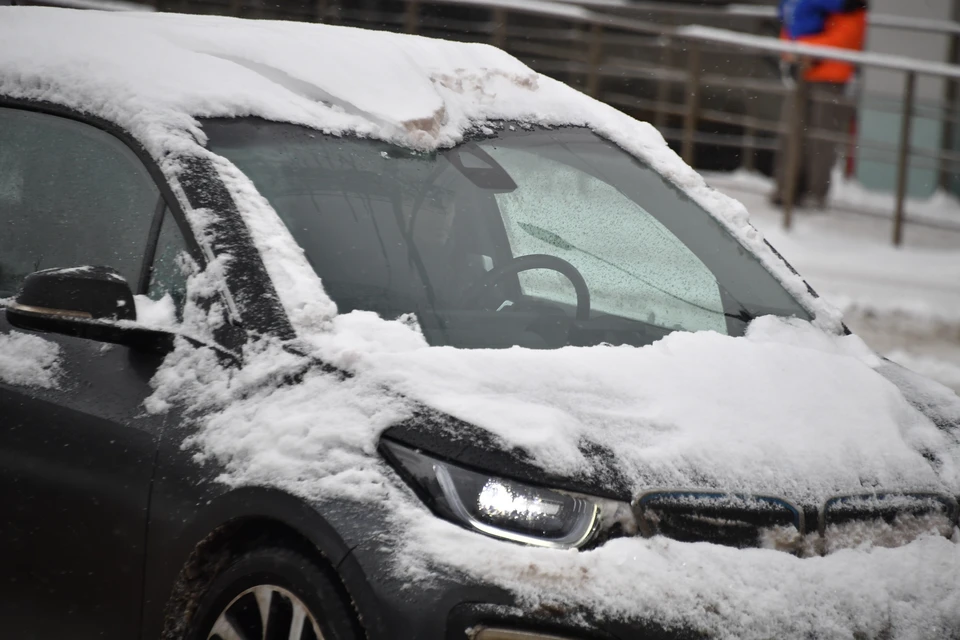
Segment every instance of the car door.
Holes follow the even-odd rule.
[[[151,392],[149,382],[162,360],[158,355],[80,338],[15,329],[0,311],[0,626],[3,636],[20,640],[57,638],[129,640],[138,636],[151,479],[164,418],[145,413],[142,402]],[[0,299],[12,297],[24,275],[43,268],[97,265],[113,267],[127,279],[135,293],[165,294],[149,270],[162,228],[161,245],[184,244],[177,225],[164,217],[163,199],[153,179],[135,153],[118,138],[90,124],[46,113],[0,107]],[[157,270],[170,280],[169,247],[158,252],[167,268]]]

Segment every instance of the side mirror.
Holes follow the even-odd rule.
[[[32,273],[25,278],[15,302],[15,308],[33,313],[73,318],[113,320],[137,320],[133,295],[127,282],[118,272],[111,268],[86,266],[82,267],[48,269]]]
[[[124,278],[110,267],[84,267],[49,269],[32,273],[26,277],[13,304],[7,308],[7,319],[13,326],[28,330],[56,333],[104,342],[119,344],[147,351],[166,353],[172,350],[174,336],[168,333],[135,326],[136,310],[132,291]]]

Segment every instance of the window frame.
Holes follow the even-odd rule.
[[[143,147],[138,142],[117,126],[93,116],[78,113],[70,109],[56,104],[13,99],[0,95],[0,107],[9,109],[39,113],[72,121],[100,130],[115,138],[134,154],[150,176],[159,192],[158,198],[153,211],[139,266],[137,281],[129,283],[134,294],[141,294],[145,293],[155,255],[164,210],[169,208],[183,235],[193,259],[205,266],[207,261],[199,245],[191,232],[184,213],[171,188],[159,168]]]
[[[214,177],[231,202],[223,202],[217,211],[227,224],[221,226],[224,237],[216,239],[213,246],[206,250],[201,246],[189,225],[184,207],[158,164],[139,141],[117,124],[99,117],[78,111],[74,108],[50,102],[11,97],[0,93],[0,107],[46,114],[94,127],[114,137],[132,151],[146,169],[160,193],[149,228],[137,282],[130,284],[134,294],[145,294],[149,283],[150,271],[154,262],[162,221],[167,210],[174,218],[193,260],[203,269],[208,265],[211,251],[215,253],[217,245],[242,249],[247,258],[255,254],[259,262],[259,268],[253,268],[253,285],[262,291],[256,298],[274,297],[279,305],[279,297],[262,264],[262,259],[249,234],[249,230],[239,214],[232,196],[218,176],[209,175],[210,164],[199,156],[184,155],[184,159],[206,162],[208,166],[202,167],[206,178]],[[247,312],[233,303],[239,286],[251,286],[250,279],[231,277],[229,270],[220,295],[227,310],[229,327],[233,328],[217,340],[236,345],[239,335],[251,331],[276,335],[282,338],[295,338],[295,332],[283,308],[270,309],[269,317],[259,318],[252,311]],[[192,203],[196,195],[191,193],[187,185],[181,183],[179,187],[188,202]]]

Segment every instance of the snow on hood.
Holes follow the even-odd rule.
[[[582,451],[595,444],[612,453],[635,493],[654,488],[707,488],[777,495],[816,506],[832,495],[887,490],[924,490],[960,494],[960,423],[943,430],[907,401],[898,387],[874,370],[883,363],[855,336],[833,337],[802,321],[766,317],[753,321],[745,338],[732,338],[711,332],[675,333],[648,347],[571,347],[555,350],[465,350],[431,347],[411,336],[404,339],[399,326],[385,332],[376,316],[356,313],[338,318],[339,330],[315,341],[324,358],[436,409],[488,430],[506,445],[523,449],[543,468],[565,477],[595,476],[602,472]]]
[[[328,334],[305,341],[304,348],[356,374],[346,379],[315,369],[304,374],[300,385],[274,386],[280,375],[303,366],[298,357],[272,344],[253,345],[242,371],[222,370],[211,353],[181,347],[164,362],[147,409],[160,412],[168,402],[187,398],[204,418],[189,446],[224,465],[227,484],[277,486],[318,501],[341,497],[389,507],[394,530],[382,543],[395,545],[395,571],[407,581],[429,580],[436,565],[452,567],[477,580],[504,587],[529,607],[589,612],[602,619],[645,620],[730,639],[883,637],[939,640],[960,630],[960,546],[933,531],[895,549],[884,548],[886,532],[848,531],[856,548],[805,559],[770,549],[738,549],[657,538],[618,538],[587,552],[530,548],[487,538],[438,519],[392,476],[375,451],[381,432],[412,415],[415,406],[394,394],[397,390],[485,426],[507,442],[526,448],[545,469],[576,474],[586,465],[576,445],[585,438],[608,446],[639,488],[646,482],[770,491],[815,500],[839,490],[928,489],[958,493],[957,424],[936,426],[874,369],[886,367],[856,338],[832,336],[806,323],[769,318],[756,319],[745,338],[732,338],[713,333],[676,333],[644,348],[595,347],[590,349],[473,351],[428,347],[410,321],[385,321],[370,313],[356,312],[335,318]],[[906,375],[913,387],[909,397],[943,417],[960,415],[957,397]]]

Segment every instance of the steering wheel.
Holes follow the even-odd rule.
[[[487,289],[504,278],[525,271],[539,269],[549,269],[560,273],[568,279],[575,289],[577,300],[576,319],[580,321],[588,321],[590,316],[590,293],[585,280],[575,266],[563,259],[555,256],[543,254],[531,254],[516,258],[486,273],[465,290],[460,299],[461,305],[465,305],[480,297]]]

